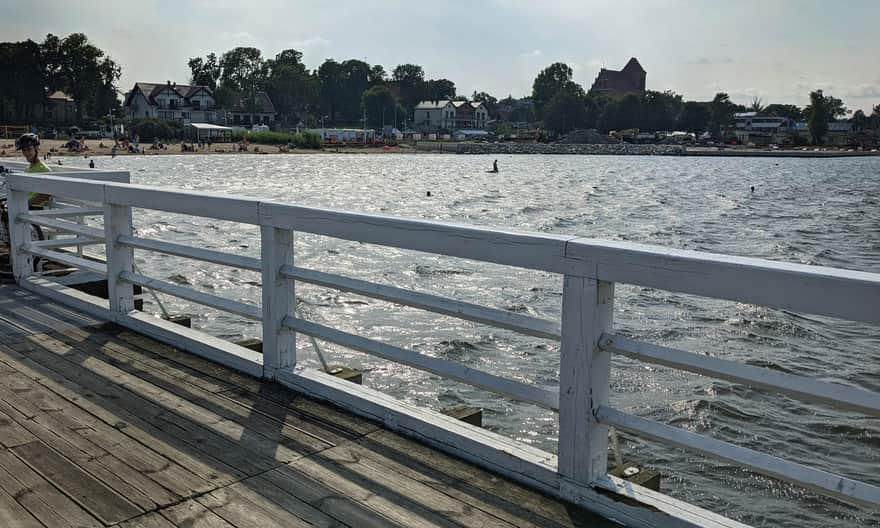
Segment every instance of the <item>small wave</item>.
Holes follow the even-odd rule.
[[[423,276],[444,275],[469,275],[474,274],[472,270],[441,269],[426,265],[417,265],[415,268],[416,273]]]
[[[180,274],[173,274],[169,276],[168,275],[167,279],[175,283],[182,285],[190,285],[192,284],[184,275]]]

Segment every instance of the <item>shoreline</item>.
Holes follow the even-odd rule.
[[[602,144],[520,143],[450,143],[421,141],[413,146],[403,145],[386,149],[382,146],[329,146],[322,149],[291,149],[283,152],[277,145],[251,144],[247,152],[237,152],[237,143],[214,143],[210,147],[184,152],[179,144],[168,145],[166,149],[156,150],[147,149],[142,153],[117,152],[117,156],[197,155],[327,154],[445,154],[500,155],[533,154],[546,155],[628,155],[647,156],[801,158],[827,158],[880,157],[880,151],[832,150],[775,150],[751,148],[737,148],[689,147],[677,145],[631,144],[626,143]],[[70,152],[63,148],[64,140],[43,140],[40,151],[42,157],[49,153],[48,162],[57,157],[80,157],[84,158],[112,156],[111,150],[112,142],[105,140],[85,140],[89,150],[82,152]],[[13,140],[0,140],[0,158],[21,158],[21,153],[15,150]]]

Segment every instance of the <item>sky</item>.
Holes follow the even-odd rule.
[[[647,72],[647,89],[662,91],[673,90],[689,100],[710,100],[717,91],[727,92],[735,103],[749,104],[758,96],[765,103],[807,104],[810,90],[820,89],[840,99],[852,110],[862,109],[869,113],[880,101],[880,30],[880,0],[841,0],[837,2],[806,0],[638,0],[434,0],[428,3],[410,0],[348,1],[139,0],[135,2],[95,0],[1,0],[0,41],[43,40],[48,32],[60,36],[81,31],[122,66],[121,90],[129,90],[134,82],[189,82],[188,58],[214,52],[219,55],[237,46],[258,47],[266,58],[291,47],[302,52],[308,68],[316,68],[326,59],[358,59],[384,66],[389,73],[399,63],[421,64],[427,78],[448,78],[454,82],[460,95],[483,90],[497,97],[529,95],[536,74],[558,60],[574,68],[574,80],[588,89],[601,67],[619,69],[634,55]]]

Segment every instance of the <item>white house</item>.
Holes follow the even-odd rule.
[[[450,130],[457,129],[484,129],[488,122],[488,110],[481,102],[441,100],[439,101],[422,101],[414,108],[414,125],[417,129],[429,131],[440,129]]]
[[[257,92],[252,106],[239,101],[229,111],[218,108],[212,91],[206,86],[179,85],[168,80],[165,84],[143,83],[135,83],[133,89],[126,94],[124,105],[126,115],[129,119],[146,118],[154,118],[176,120],[184,124],[193,123],[206,123],[248,126],[262,124],[272,127],[275,121],[276,111],[272,102],[265,92]]]
[[[422,101],[415,106],[414,113],[414,126],[419,129],[450,129],[454,127],[454,121],[456,110],[451,100],[441,100],[439,101]]]
[[[144,118],[154,118],[178,120],[184,123],[197,122],[213,123],[225,121],[225,112],[216,108],[213,94],[207,86],[178,85],[169,81],[164,84],[142,83],[136,83],[131,91],[126,94],[124,105],[126,116],[131,119]]]

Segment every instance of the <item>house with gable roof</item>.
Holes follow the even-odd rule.
[[[427,101],[418,102],[414,110],[414,126],[423,131],[433,132],[438,130],[473,129],[485,129],[489,119],[488,110],[484,104],[479,102],[445,100],[433,101]]]
[[[258,124],[274,125],[276,113],[274,106],[265,92],[257,92],[253,107],[248,109],[242,101],[237,102],[231,110],[218,108],[213,92],[209,87],[201,85],[180,85],[167,80],[164,84],[138,82],[125,96],[124,107],[126,117],[130,119],[150,118],[175,120],[184,124],[193,123],[206,123],[247,126]]]

